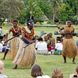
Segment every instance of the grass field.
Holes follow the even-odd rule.
[[[72,64],[72,59],[67,59],[67,64],[63,64],[63,59],[61,55],[57,56],[59,55],[37,55],[36,60],[36,62],[35,63],[40,65],[45,75],[46,74],[47,74],[51,76],[52,72],[54,68],[60,68],[62,71],[64,75],[64,78],[68,78],[69,76],[69,74],[73,73],[75,69],[75,68],[78,64],[78,55],[76,58],[76,64]],[[31,69],[23,69],[19,68],[16,70],[12,69],[13,65],[12,66],[12,61],[7,59],[4,61],[5,65],[5,72],[3,72],[7,75],[8,75],[9,78],[32,78],[31,75]],[[2,59],[2,55],[4,54],[0,54],[0,55]]]
[[[76,64],[72,64],[72,60],[71,59],[67,59],[67,64],[63,64],[63,60],[62,56],[52,55],[37,55],[36,62],[35,63],[40,65],[45,75],[46,74],[47,74],[51,76],[52,70],[55,68],[60,68],[64,74],[64,78],[68,78],[69,76],[69,74],[73,73],[75,69],[75,68],[78,64],[78,55],[76,58]],[[9,78],[32,78],[31,75],[31,69],[24,69],[18,68],[17,70],[13,70],[12,67],[13,67],[12,60],[7,59],[3,62],[5,63],[5,72],[4,72],[8,77]],[[59,29],[55,28],[51,28],[47,27],[48,28],[40,27],[42,28],[37,27],[39,28],[35,28],[37,34],[39,34],[41,30],[45,30],[43,31],[48,32],[54,33],[53,32]],[[5,32],[7,32],[9,29],[9,27],[3,27]],[[3,53],[0,53],[0,59],[2,59],[3,55]],[[75,39],[77,39],[76,36]]]

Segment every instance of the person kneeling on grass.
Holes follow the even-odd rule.
[[[4,63],[0,60],[0,78],[9,78],[7,76],[3,74],[4,67]]]

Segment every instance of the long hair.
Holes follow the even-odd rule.
[[[33,77],[42,76],[43,74],[43,73],[40,66],[35,64],[35,66],[34,64],[31,70],[31,76]]]

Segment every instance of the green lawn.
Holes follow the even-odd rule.
[[[76,58],[76,64],[72,64],[71,60],[72,61],[71,59],[67,59],[68,63],[67,61],[67,64],[63,64],[63,60],[62,56],[52,55],[37,55],[36,62],[36,64],[39,64],[41,66],[44,73],[45,74],[47,74],[51,76],[52,70],[57,67],[58,68],[60,68],[64,74],[64,78],[68,78],[69,74],[74,72],[75,68],[78,64],[78,55]],[[16,70],[13,70],[12,67],[13,67],[12,60],[7,59],[3,62],[5,63],[5,72],[4,73],[10,78],[32,78],[31,75],[31,69],[22,69],[20,68]],[[45,27],[38,28],[40,27],[36,28],[35,29],[36,33],[39,34],[41,30],[45,30],[43,31],[48,32],[54,33],[53,32],[58,30],[59,29],[55,28],[50,27],[52,28],[47,27],[43,28]],[[4,29],[4,30],[6,33],[9,29],[9,27],[7,26],[2,28]],[[1,59],[3,55],[1,52],[0,55],[0,59]],[[76,31],[78,31],[78,27],[77,26]],[[77,39],[77,37],[74,38]],[[53,36],[55,37],[54,34]]]
[[[60,68],[62,71],[64,75],[64,78],[68,78],[69,74],[73,73],[75,69],[75,68],[78,64],[78,55],[76,58],[76,64],[72,64],[72,59],[67,59],[67,64],[63,64],[63,59],[61,55],[57,56],[59,55],[37,55],[36,58],[36,62],[35,63],[40,65],[45,75],[46,74],[47,74],[51,76],[51,74],[54,68]],[[11,60],[7,59],[4,61],[5,65],[5,72],[3,72],[7,75],[8,75],[9,78],[32,78],[31,75],[31,69],[23,69],[19,68],[16,70],[12,69],[13,65]],[[0,54],[0,55],[2,59],[3,54]]]

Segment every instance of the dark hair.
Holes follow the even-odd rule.
[[[33,24],[32,20],[28,20],[30,21],[27,21],[27,26],[33,26]]]
[[[34,64],[31,70],[31,76],[33,77],[42,76],[43,74],[40,66],[35,64],[35,66]]]
[[[72,22],[70,21],[66,21],[66,24],[72,24]]]
[[[0,26],[1,30],[2,28],[2,26]]]
[[[61,42],[62,41],[61,37],[57,37],[56,39],[58,43],[59,40]]]
[[[77,75],[74,75],[72,76],[77,78]]]
[[[40,37],[39,36],[38,41],[43,41],[43,39],[44,38]]]

